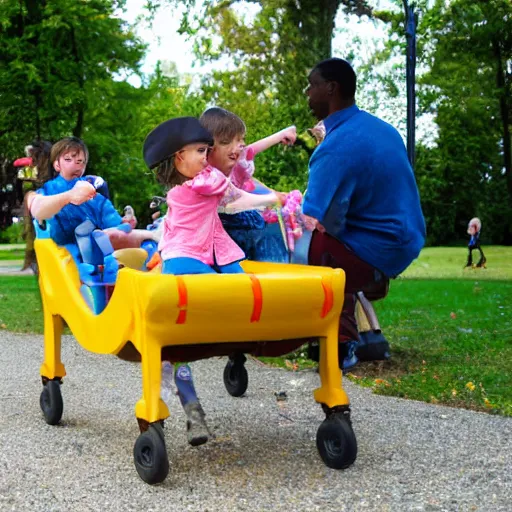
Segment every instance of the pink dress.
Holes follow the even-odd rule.
[[[217,212],[218,207],[230,203],[240,195],[238,191],[222,173],[209,165],[193,179],[171,189],[167,195],[168,212],[164,220],[163,232],[159,247],[163,260],[180,257],[186,257],[198,260],[208,265],[212,265],[215,261],[218,265],[223,266],[244,259],[245,254],[229,236],[224,229]]]

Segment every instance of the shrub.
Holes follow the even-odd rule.
[[[0,243],[13,244],[17,244],[24,243],[23,236],[23,231],[24,229],[23,222],[12,223],[14,224],[5,229],[0,231]]]

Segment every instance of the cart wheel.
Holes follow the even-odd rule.
[[[58,424],[62,416],[63,410],[63,401],[60,387],[61,385],[60,380],[48,380],[44,385],[40,397],[40,406],[44,415],[45,421],[50,425],[54,425]]]
[[[134,446],[134,460],[136,469],[142,480],[149,484],[155,484],[163,482],[167,476],[169,471],[169,462],[165,444],[164,435],[161,425],[157,424],[150,424],[148,429],[139,435]]]
[[[225,386],[229,394],[234,397],[240,397],[245,393],[248,387],[248,373],[244,365],[245,360],[246,360],[244,355],[241,359],[229,359],[224,370],[223,377]]]
[[[345,469],[352,465],[356,458],[357,454],[357,442],[350,421],[346,416],[337,415],[333,415],[322,422],[317,432],[317,448],[322,459],[327,466],[334,469]]]

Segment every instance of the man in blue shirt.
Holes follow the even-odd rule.
[[[310,108],[316,117],[324,122],[326,133],[324,141],[316,148],[310,160],[310,170],[303,210],[309,221],[317,229],[313,232],[309,254],[309,264],[343,268],[346,274],[345,302],[340,322],[340,355],[345,358],[345,367],[355,364],[357,360],[352,353],[358,339],[357,325],[355,319],[355,294],[359,291],[370,293],[372,300],[386,295],[390,278],[396,277],[417,257],[425,242],[425,225],[417,187],[401,136],[391,125],[360,109],[355,105],[356,75],[350,64],[343,59],[331,58],[318,63],[308,76],[309,84],[307,91]]]

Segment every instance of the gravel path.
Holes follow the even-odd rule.
[[[26,275],[33,276],[34,274],[31,269],[21,270],[23,264],[23,260],[0,260],[0,275],[17,276]]]
[[[193,448],[187,446],[183,414],[176,397],[165,430],[171,470],[164,484],[152,487],[140,481],[134,467],[132,452],[138,430],[133,410],[141,392],[140,365],[86,352],[70,337],[64,337],[63,358],[68,374],[63,384],[64,413],[61,425],[53,428],[45,424],[38,404],[41,387],[38,370],[42,360],[42,336],[15,335],[2,330],[0,337],[1,392],[0,404],[0,510],[33,511],[238,511],[438,511],[512,511],[512,419],[373,395],[369,390],[345,383],[353,406],[353,424],[359,446],[358,460],[348,471],[328,470],[319,458],[315,443],[316,431],[324,416],[311,394],[318,382],[318,375],[312,371],[296,373],[264,367],[250,359],[247,364],[250,381],[247,397],[236,399],[229,396],[222,385],[223,358],[193,363],[196,384],[216,438],[203,447]],[[287,391],[288,401],[276,402],[274,392]]]

